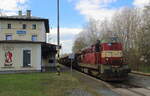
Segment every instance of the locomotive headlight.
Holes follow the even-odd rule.
[[[124,62],[124,58],[121,58],[121,61]]]
[[[123,61],[123,58],[121,58],[121,61]]]
[[[110,59],[108,58],[104,59],[107,61]]]

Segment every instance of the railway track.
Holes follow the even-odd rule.
[[[138,85],[133,84],[132,85],[130,81],[130,84],[128,81],[120,82],[105,82],[104,80],[105,84],[107,84],[107,86],[113,90],[113,91],[117,93],[121,96],[150,96],[150,88]],[[99,78],[92,76],[93,77],[99,80]]]
[[[125,81],[121,82],[107,82],[103,81],[96,77],[80,71],[79,70],[75,70],[83,74],[87,75],[92,78],[95,78],[92,80],[98,80],[96,81],[102,82],[113,91],[117,93],[118,95],[123,96],[150,96],[150,87],[140,86],[142,85],[135,84],[133,83],[132,85],[132,82]]]
[[[83,74],[90,76],[92,78],[94,78],[100,81],[101,82],[102,82],[113,91],[117,93],[119,94],[117,95],[124,96],[150,96],[150,88],[145,87],[143,86],[132,84],[131,82],[129,83],[128,81],[120,82],[107,82],[103,81],[96,77],[80,71],[76,70],[77,71]]]
[[[122,96],[150,96],[150,89],[139,85],[130,84],[125,82],[115,83],[110,82],[112,83],[110,83],[109,81],[109,83],[112,87],[113,90]]]

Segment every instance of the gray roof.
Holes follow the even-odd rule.
[[[0,16],[0,18],[9,18],[13,19],[11,18],[16,19],[46,19],[44,18],[34,16],[30,16],[30,17],[26,15],[19,16],[17,15],[15,16]]]
[[[27,21],[44,21],[46,30],[46,33],[49,33],[49,20],[44,18],[39,17],[31,16],[30,17],[25,15],[20,16],[16,15],[18,16],[0,16],[0,20],[16,20],[20,21],[18,20]]]

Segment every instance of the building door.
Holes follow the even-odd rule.
[[[23,50],[23,67],[30,67],[31,65],[31,50]]]

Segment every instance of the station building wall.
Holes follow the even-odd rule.
[[[10,70],[17,71],[24,71],[26,70],[31,71],[29,70],[34,71],[40,71],[41,69],[41,44],[36,44],[32,43],[34,44],[18,43],[20,44],[16,43],[18,44],[12,43],[0,43],[0,71],[12,71]],[[23,53],[24,55],[23,50],[30,50],[31,52],[30,51],[31,57],[30,55],[31,62],[30,66],[26,67],[23,66],[23,57],[24,59],[23,55]]]

